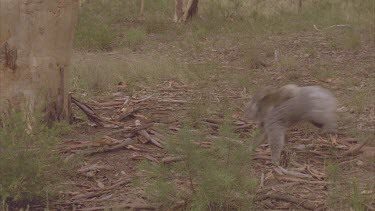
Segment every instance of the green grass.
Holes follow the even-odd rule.
[[[219,139],[216,140],[212,148],[207,150],[196,144],[204,140],[204,136],[202,132],[194,132],[191,121],[187,121],[184,125],[183,129],[168,139],[167,150],[171,155],[186,157],[183,161],[165,165],[161,164],[154,164],[146,162],[141,163],[140,168],[144,175],[142,179],[150,182],[147,189],[149,197],[155,202],[160,203],[163,209],[169,209],[175,202],[183,200],[187,203],[186,209],[193,210],[245,210],[253,207],[253,200],[254,192],[257,186],[256,180],[252,177],[252,167],[249,152],[246,147],[228,141],[228,138],[238,138],[231,127],[225,122],[219,129]],[[217,108],[217,112],[223,114],[223,119],[228,119],[232,112],[224,102],[222,107]],[[192,113],[203,110],[200,106],[193,108]],[[193,116],[192,119],[197,118]]]
[[[56,151],[57,138],[66,127],[62,125],[56,125],[50,128],[38,123],[33,124],[32,130],[30,131],[29,123],[25,122],[25,115],[21,113],[13,113],[2,120],[0,128],[0,199],[5,208],[8,204],[10,208],[19,207],[25,207],[29,204],[38,203],[46,204],[49,200],[54,199],[57,195],[57,182],[62,178],[58,175],[66,169]]]

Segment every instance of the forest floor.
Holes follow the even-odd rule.
[[[257,184],[252,199],[254,210],[375,210],[375,145],[374,141],[375,123],[375,44],[363,42],[357,47],[353,40],[339,40],[345,29],[339,27],[318,31],[312,27],[309,31],[267,36],[250,37],[245,34],[216,35],[209,38],[190,40],[169,39],[158,35],[148,34],[147,42],[133,50],[119,48],[109,52],[75,52],[74,65],[76,69],[92,68],[96,87],[100,86],[101,80],[108,80],[112,88],[103,94],[92,95],[77,89],[73,95],[78,100],[73,102],[89,114],[89,119],[75,106],[74,132],[64,137],[59,148],[67,161],[78,156],[80,162],[66,181],[59,201],[52,202],[58,209],[93,210],[129,209],[142,210],[183,210],[190,199],[179,198],[167,207],[152,199],[146,190],[147,182],[144,172],[138,166],[145,160],[156,165],[172,165],[176,162],[184,162],[184,157],[170,154],[166,147],[171,136],[179,132],[188,119],[200,126],[192,129],[201,130],[196,143],[200,148],[210,150],[220,136],[218,128],[228,122],[238,138],[230,141],[248,146],[251,141],[251,135],[258,126],[255,122],[245,122],[242,117],[244,103],[248,101],[256,89],[269,85],[283,85],[291,82],[300,85],[318,85],[332,90],[339,100],[339,133],[336,137],[323,135],[312,126],[305,124],[295,126],[288,131],[283,157],[284,170],[273,167],[270,162],[270,152],[266,143],[250,154],[251,160],[251,174]],[[174,179],[180,189],[189,189],[189,178]],[[138,78],[131,82],[107,75],[120,73],[126,69],[122,76]],[[349,152],[366,140],[366,144],[352,156]],[[224,116],[225,109],[231,112]]]

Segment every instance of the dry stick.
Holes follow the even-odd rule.
[[[167,164],[174,162],[181,161],[185,160],[186,158],[186,156],[169,156],[171,157],[166,157],[161,160],[162,163]]]
[[[116,121],[121,121],[127,117],[134,114],[136,112],[140,110],[139,108],[136,108],[131,111],[126,113],[124,113],[119,115],[116,119]]]
[[[86,104],[79,101],[72,96],[71,98],[72,102],[78,106],[86,115],[89,119],[89,120],[94,122],[98,124],[99,126],[103,126],[103,124],[101,122],[105,121],[105,119],[99,115],[95,113],[91,107]]]
[[[120,143],[114,146],[108,147],[109,148],[104,148],[98,151],[96,151],[88,152],[87,155],[92,155],[100,153],[109,152],[124,148],[128,147],[130,145],[135,143],[135,141],[129,138],[128,138],[124,140]]]
[[[95,105],[96,106],[101,107],[105,107],[118,106],[123,105],[123,102],[116,101],[104,102],[103,103],[97,102],[94,101]]]
[[[314,184],[327,185],[332,183],[328,181],[310,181],[298,178],[283,176],[276,176],[278,177],[274,177],[278,180],[280,180],[292,182],[297,182],[310,184]]]
[[[159,160],[155,158],[148,155],[140,155],[136,154],[138,155],[134,155],[130,158],[132,159],[135,160],[140,160],[144,159],[158,163],[160,163]]]
[[[143,130],[153,126],[152,122],[151,124],[147,124],[139,126],[132,128],[126,128],[113,131],[106,135],[111,135],[124,132],[131,133],[136,133],[140,130]]]
[[[263,188],[264,187],[264,183],[265,175],[263,171],[261,175],[260,188]]]
[[[314,23],[313,27],[316,31],[320,31],[325,30],[336,27],[352,27],[349,25],[340,24],[338,25],[334,25],[327,27],[323,29],[319,29]]]
[[[159,102],[172,103],[181,103],[182,104],[187,103],[189,102],[185,100],[181,100],[169,99],[160,99],[156,100]]]
[[[141,130],[137,132],[139,133],[138,134],[142,136],[148,140],[149,141],[156,146],[160,148],[164,148],[163,147],[161,144],[148,134],[146,130]]]
[[[138,133],[140,135],[147,139],[147,140],[156,146],[160,148],[164,148],[163,147],[159,142],[149,135],[147,131],[143,129],[144,130],[139,130]],[[141,126],[141,122],[138,120],[136,120],[135,123],[136,126]]]
[[[129,203],[127,204],[122,204],[107,206],[92,207],[88,208],[76,209],[78,210],[87,211],[104,210],[119,209],[124,208],[137,210],[142,209],[150,210],[154,210],[157,208],[154,206],[146,204]]]
[[[235,128],[236,132],[238,130],[245,129],[249,128],[250,130],[253,126],[253,124],[243,124],[245,125],[236,126]]]
[[[75,203],[79,202],[78,200],[82,199],[86,199],[103,194],[109,191],[118,186],[120,186],[124,184],[127,184],[131,182],[131,179],[129,178],[125,179],[122,179],[118,181],[114,184],[108,187],[101,189],[97,189],[97,188],[89,190],[90,192],[82,194],[77,195],[70,200],[75,201]]]
[[[256,192],[262,192],[267,191],[272,189],[277,190],[279,189],[280,190],[284,189],[288,187],[294,186],[299,184],[302,182],[289,182],[291,183],[287,183],[276,185],[275,185],[264,187],[260,190]]]
[[[275,194],[266,194],[268,195],[264,195],[258,198],[257,200],[264,200],[270,198],[270,199],[274,199],[281,200],[293,203],[301,206],[306,209],[313,210],[317,209],[320,205],[314,203],[309,201],[297,198],[295,198],[291,196]]]
[[[93,171],[103,169],[110,169],[110,168],[105,166],[101,166],[97,164],[94,164],[87,167],[84,167],[77,170],[78,173],[84,173],[89,171]]]
[[[353,148],[342,154],[344,155],[341,156],[354,156],[360,154],[360,149],[371,139],[369,138],[364,141],[364,142]]]
[[[282,175],[286,175],[302,178],[310,178],[313,176],[306,174],[305,174],[298,172],[285,169],[279,166],[273,169],[279,174]]]
[[[134,103],[139,103],[147,100],[152,98],[154,96],[152,95],[149,96],[139,100],[133,100]]]
[[[324,179],[326,177],[325,174],[318,171],[314,169],[309,165],[308,164],[307,169],[310,173],[311,175],[312,173],[312,176],[318,179]]]

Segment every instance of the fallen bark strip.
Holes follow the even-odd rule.
[[[138,131],[138,134],[142,136],[148,140],[150,142],[156,146],[160,148],[162,148],[164,147],[160,144],[162,143],[160,143],[152,137],[150,136],[146,130],[142,130]]]
[[[127,117],[132,115],[141,109],[137,108],[136,108],[132,110],[132,111],[121,114],[117,117],[116,116],[116,121],[121,121]]]
[[[307,174],[302,173],[295,171],[285,169],[279,166],[275,168],[274,167],[275,172],[279,174],[280,175],[286,175],[302,178],[312,178],[312,176]]]
[[[89,152],[86,154],[90,156],[92,155],[100,153],[109,152],[117,150],[124,148],[126,148],[130,145],[135,143],[135,141],[129,138],[128,138],[124,140],[120,143],[116,145],[110,147],[104,148],[100,150],[96,151]]]
[[[131,159],[134,160],[140,160],[145,159],[156,163],[160,163],[158,159],[155,158],[148,155],[140,155],[136,154],[132,156]]]
[[[138,131],[138,134],[143,137],[150,142],[156,146],[160,148],[163,148],[163,146],[149,134],[148,133],[145,129],[144,129]],[[141,126],[141,122],[138,120],[136,120],[135,123],[136,126]]]
[[[369,138],[367,139],[363,142],[357,146],[349,150],[342,154],[344,155],[341,156],[355,156],[361,153],[360,151],[365,144],[371,139]]]
[[[239,125],[241,126],[236,126],[235,129],[237,131],[243,129],[249,129],[253,128],[254,124],[248,123],[250,124]]]
[[[293,182],[297,182],[310,184],[314,184],[327,185],[332,183],[328,181],[320,181],[322,180],[316,181],[312,181],[306,180],[299,178],[292,177],[286,176],[276,176],[275,179],[281,181]]]
[[[156,208],[157,207],[148,204],[130,203],[126,203],[128,204],[122,204],[107,206],[102,206],[86,208],[78,209],[75,210],[87,211],[104,210],[110,210],[124,209],[140,210],[138,209],[155,210]]]
[[[90,171],[94,171],[104,169],[110,169],[109,167],[105,166],[101,166],[97,164],[94,164],[87,167],[84,167],[77,170],[78,173],[84,173]]]
[[[313,210],[314,210],[320,207],[322,205],[320,204],[314,203],[310,201],[302,199],[297,198],[283,194],[284,195],[278,194],[268,194],[259,197],[255,200],[260,201],[267,199],[273,199],[285,201],[293,203],[306,209]]]
[[[108,107],[119,106],[124,104],[124,102],[116,101],[102,102],[102,103],[94,101],[94,106],[101,107]]]
[[[179,103],[184,104],[189,102],[185,100],[166,99],[158,99],[155,101],[159,102],[168,103]]]
[[[293,186],[295,186],[301,183],[299,182],[289,182],[291,183],[287,183],[276,185],[268,186],[264,186],[256,192],[258,193],[267,191],[272,190],[280,190]]]
[[[88,192],[81,194],[76,195],[75,197],[71,198],[73,204],[74,203],[78,203],[82,200],[88,199],[97,196],[102,195],[106,193],[119,186],[130,183],[132,179],[128,178],[126,179],[121,179],[112,185],[104,188],[102,189],[98,189],[96,188],[88,190]]]
[[[129,133],[135,133],[139,131],[140,130],[146,129],[151,127],[155,124],[151,123],[149,124],[145,124],[143,125],[130,128],[119,129],[111,132],[106,135],[111,135],[124,132]]]
[[[168,156],[170,157],[166,157],[161,160],[162,163],[167,164],[174,162],[182,161],[186,159],[186,156]]]

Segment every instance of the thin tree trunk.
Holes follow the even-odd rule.
[[[68,93],[69,88],[68,83],[74,33],[77,20],[79,4],[77,0],[66,0],[62,1],[48,0],[0,0],[0,104],[0,109],[4,108],[4,104],[9,104],[14,108],[21,108],[33,115],[35,111],[44,111],[48,119],[52,121],[69,118]]]
[[[183,0],[175,0],[175,11],[174,22],[178,22],[180,19],[181,21],[181,19],[183,15]]]
[[[196,16],[196,14],[198,10],[198,0],[189,0],[186,6],[186,8],[184,12],[184,14],[182,18],[182,22],[186,22],[192,19],[195,14]]]
[[[144,14],[144,0],[141,0],[140,12],[139,13],[139,18],[142,18]]]

